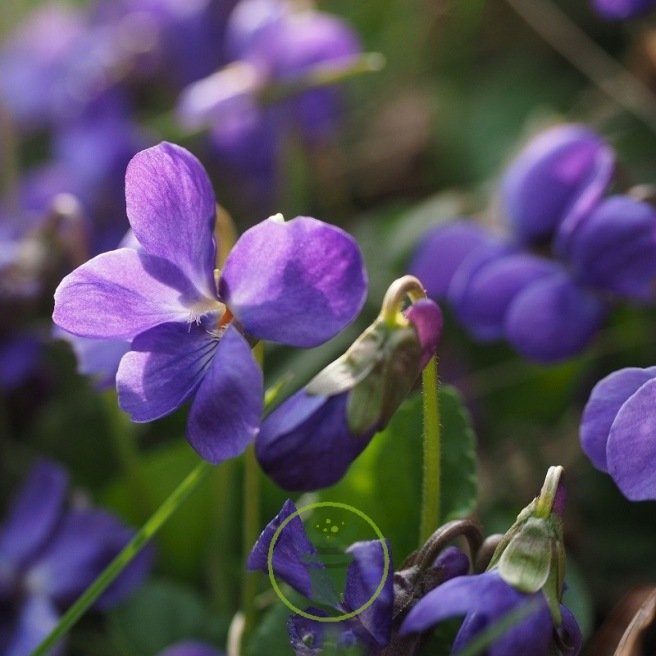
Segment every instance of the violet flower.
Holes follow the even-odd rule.
[[[545,364],[574,356],[584,349],[601,327],[614,301],[623,300],[643,303],[653,301],[656,277],[656,210],[649,205],[626,196],[601,197],[611,182],[615,156],[601,138],[580,125],[565,125],[551,129],[530,142],[510,166],[502,181],[502,206],[514,232],[506,237],[459,219],[433,229],[418,249],[408,269],[423,280],[435,299],[448,298],[460,320],[478,341],[505,339],[522,355]],[[552,240],[552,258],[529,250],[530,243]]]
[[[6,519],[0,530],[0,635],[3,639],[0,649],[1,656],[29,656],[58,622],[59,616],[95,579],[131,538],[132,532],[113,516],[103,511],[67,506],[68,476],[60,467],[51,462],[41,461],[34,466],[10,508]],[[142,581],[150,566],[153,551],[146,549],[127,567],[96,603],[96,608],[105,609],[121,601]]]
[[[251,342],[262,339],[300,347],[312,347],[332,337],[354,318],[364,302],[367,278],[356,242],[341,230],[305,216],[285,223],[280,216],[265,220],[242,235],[228,257],[222,272],[215,271],[216,249],[214,234],[216,203],[207,174],[193,154],[177,146],[164,143],[135,155],[127,169],[126,186],[128,217],[141,250],[121,249],[97,256],[65,278],[55,293],[54,321],[65,330],[81,337],[131,341],[131,350],[122,358],[116,379],[120,405],[136,422],[148,422],[167,415],[192,398],[186,437],[201,456],[214,464],[241,453],[258,432],[263,405],[262,373],[251,353]]]
[[[592,4],[595,11],[603,17],[609,20],[625,20],[643,14],[656,7],[656,0],[592,0]]]
[[[596,384],[584,409],[580,432],[582,448],[597,469],[609,473],[624,495],[631,500],[656,499],[656,475],[653,464],[656,453],[655,442],[656,428],[653,409],[656,398],[656,366],[647,369],[627,368],[614,372]]]
[[[385,572],[384,551],[380,542],[376,540],[354,543],[346,551],[352,558],[347,570],[345,587],[342,598],[338,598],[325,574],[325,568],[316,549],[307,536],[301,518],[296,516],[283,529],[274,548],[273,561],[273,571],[276,576],[312,602],[331,607],[340,614],[352,612],[363,606],[375,593]],[[325,640],[329,637],[344,646],[360,645],[377,651],[388,644],[391,636],[393,597],[393,575],[391,564],[384,585],[374,601],[369,607],[351,619],[336,623],[334,632],[326,631],[326,624],[295,615],[289,618],[288,628],[292,645],[299,656],[309,656],[320,653]],[[247,569],[268,572],[268,556],[270,544],[277,529],[285,519],[296,511],[295,504],[288,499],[279,513],[265,528],[252,550],[247,563]],[[317,615],[327,614],[326,610],[312,608],[307,611]]]
[[[464,621],[456,637],[451,653],[456,654],[468,645],[483,631],[504,620],[510,614],[518,612],[517,620],[485,651],[486,656],[504,656],[526,654],[533,656],[548,656],[551,652],[556,629],[547,603],[541,592],[527,594],[520,592],[503,580],[497,569],[480,574],[453,578],[439,586],[418,601],[401,626],[401,635],[427,631],[444,620],[464,616]],[[561,652],[567,656],[577,656],[581,645],[581,635],[573,615],[567,608],[561,605],[562,621],[558,643],[567,647]]]
[[[441,336],[442,316],[439,307],[432,301],[425,299],[411,305],[401,325],[391,326],[380,318],[362,334],[344,355],[324,369],[304,388],[285,401],[265,419],[256,440],[256,456],[264,471],[280,486],[289,490],[313,490],[331,485],[340,479],[357,456],[365,449],[376,432],[383,429],[400,404],[405,398],[428,361],[434,354]]]

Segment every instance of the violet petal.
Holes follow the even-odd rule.
[[[149,254],[158,256],[175,264],[196,287],[202,295],[213,297],[215,288],[213,271],[215,267],[216,249],[214,238],[214,226],[216,218],[216,202],[210,181],[202,165],[195,156],[185,149],[173,144],[164,142],[156,146],[142,151],[129,162],[126,174],[126,196],[128,217],[136,238]]]
[[[329,339],[355,318],[364,303],[367,284],[363,261],[358,245],[352,237],[340,229],[309,217],[298,217],[288,222],[281,222],[273,218],[264,221],[244,233],[228,256],[220,283],[220,295],[247,332],[257,338],[302,347],[315,346]]]
[[[656,456],[656,417],[653,412],[656,402],[656,379],[651,379],[629,397],[619,410],[611,427],[607,448],[607,457],[608,471],[624,495],[631,500],[636,501],[656,498],[656,471],[653,466]]]
[[[232,324],[226,331],[218,344],[213,361],[208,368],[192,403],[187,426],[187,439],[203,459],[215,464],[241,454],[253,440],[259,428],[263,409],[263,380],[262,371],[255,361],[248,343]]]
[[[505,330],[508,341],[523,355],[536,361],[545,363],[558,361],[577,355],[587,346],[604,321],[608,310],[604,301],[576,285],[564,272],[541,279],[525,288],[513,301],[506,316]]]
[[[581,422],[580,433],[581,443],[583,450],[596,468],[604,472],[608,472],[607,457],[607,448],[611,427],[617,414],[623,405],[643,384],[656,377],[656,368],[645,369],[635,368],[624,368],[607,376],[596,384],[584,409]]]
[[[130,249],[120,249],[97,256],[65,277],[56,290],[53,319],[58,326],[71,333],[82,337],[130,340],[140,333],[162,323],[173,321],[186,322],[209,311],[213,300],[200,296],[178,268],[166,260]]]
[[[117,388],[120,407],[136,422],[148,422],[166,415],[179,407],[194,393],[210,366],[218,345],[218,340],[207,332],[203,325],[180,323],[165,323],[140,334],[133,340],[131,350],[121,360],[117,375]]]

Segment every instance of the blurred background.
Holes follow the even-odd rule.
[[[117,247],[127,231],[123,171],[132,154],[165,139],[184,145],[200,158],[210,174],[222,209],[231,216],[221,227],[222,242],[272,214],[309,215],[340,225],[356,236],[364,252],[370,276],[369,302],[358,324],[322,348],[302,353],[267,346],[266,377],[270,384],[292,372],[291,390],[303,385],[324,363],[337,356],[375,315],[387,285],[403,272],[425,229],[456,216],[473,216],[490,225],[498,220],[496,186],[503,168],[533,133],[560,121],[584,122],[600,132],[617,151],[625,184],[656,184],[656,24],[653,16],[623,24],[603,22],[585,0],[321,0],[314,9],[304,0],[289,0],[290,11],[309,14],[308,22],[268,49],[253,46],[262,9],[252,0],[114,0],[55,2],[4,0],[0,18],[0,508],[5,508],[31,464],[42,456],[65,465],[78,492],[137,527],[198,461],[184,439],[185,410],[149,425],[134,425],[116,409],[110,370],[80,372],[70,341],[52,333],[52,293],[62,276],[97,253]],[[449,314],[440,353],[441,378],[461,390],[472,415],[478,440],[478,516],[488,533],[506,530],[519,510],[537,493],[548,465],[563,464],[567,471],[568,596],[587,637],[594,636],[622,596],[655,580],[653,504],[626,502],[609,478],[594,470],[581,451],[577,435],[582,407],[595,381],[619,367],[656,364],[654,309],[621,307],[585,354],[561,364],[546,367],[528,363],[505,345],[477,345]],[[174,641],[194,637],[223,647],[230,619],[238,607],[241,576],[240,461],[227,463],[187,501],[158,537],[154,574],[131,598],[107,614],[87,616],[71,635],[70,654],[153,656]],[[312,498],[351,502],[375,518],[400,562],[414,547],[419,514],[420,449],[418,433],[401,440],[393,431],[380,434],[340,483]],[[287,653],[284,607],[275,603],[262,580],[262,636],[253,654]],[[266,481],[262,517],[272,518],[288,495]],[[605,654],[603,645],[593,643],[589,653]]]

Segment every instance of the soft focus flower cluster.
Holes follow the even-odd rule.
[[[475,222],[461,219],[435,227],[423,238],[408,269],[422,280],[433,299],[448,299],[458,319],[478,341],[507,340],[521,355],[544,364],[575,356],[589,344],[600,329],[613,305],[620,300],[638,304],[652,303],[656,293],[656,211],[653,206],[628,194],[613,193],[615,153],[599,135],[582,125],[558,125],[532,139],[507,168],[500,183],[499,208],[509,233],[501,235]]]
[[[107,512],[89,507],[85,504],[69,503],[69,481],[67,473],[56,464],[45,460],[36,463],[16,496],[0,529],[0,653],[4,656],[29,656],[56,625],[62,612],[89,586],[132,537],[132,531]],[[107,609],[124,599],[145,578],[152,560],[152,550],[146,549],[127,567],[96,603],[96,609]]]

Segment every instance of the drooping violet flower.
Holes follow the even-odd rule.
[[[16,497],[0,530],[0,629],[7,637],[0,647],[2,656],[29,656],[57,623],[59,616],[95,579],[131,538],[132,532],[113,516],[101,510],[71,507],[67,503],[68,477],[63,469],[51,462],[41,461],[32,468],[26,481]],[[142,581],[150,567],[153,552],[146,550],[133,561],[99,599],[95,608],[105,609],[121,601]]]
[[[193,641],[184,641],[168,647],[164,651],[160,652],[158,656],[223,656],[223,652],[205,643]]]
[[[381,315],[355,342],[344,355],[324,369],[303,389],[291,396],[266,418],[256,440],[256,455],[264,471],[280,486],[289,490],[310,490],[328,486],[339,480],[353,461],[366,447],[375,433],[383,429],[411,389],[426,364],[435,353],[442,331],[442,313],[432,300],[424,299],[415,302],[398,321],[389,322]]]
[[[608,472],[626,497],[634,501],[656,498],[656,475],[653,464],[656,453],[655,444],[656,427],[653,409],[656,396],[656,367],[644,369],[631,367],[619,370],[607,376],[596,384],[584,409],[580,431],[582,448],[597,469]]]
[[[375,596],[371,604],[352,618],[334,624],[335,632],[327,632],[325,623],[294,615],[289,620],[288,627],[291,643],[298,656],[313,656],[320,653],[328,633],[342,646],[360,645],[377,651],[387,645],[391,636],[393,600],[393,571],[391,562],[385,567],[385,551],[379,540],[356,542],[345,550],[351,558],[346,574],[345,588],[341,601],[334,592],[319,553],[308,537],[300,517],[296,516],[286,524],[274,546],[272,566],[274,574],[312,602],[331,607],[340,614],[350,613],[360,609]],[[250,555],[247,564],[248,569],[268,573],[268,554],[272,539],[281,523],[296,511],[295,504],[288,499],[279,513],[264,529]],[[327,615],[328,611],[311,608],[306,611],[316,615]]]
[[[354,318],[364,302],[366,276],[360,251],[354,240],[341,230],[305,216],[285,223],[280,216],[265,220],[242,235],[228,257],[222,272],[215,271],[216,247],[214,236],[216,205],[208,176],[194,155],[176,145],[164,143],[135,155],[126,172],[127,215],[141,250],[121,249],[97,256],[64,279],[55,294],[54,320],[61,328],[81,337],[131,341],[131,350],[122,358],[116,378],[120,406],[137,422],[148,422],[168,414],[193,397],[187,430],[188,440],[202,457],[215,464],[242,452],[258,431],[262,409],[262,374],[251,353],[251,342],[261,339],[307,348],[329,339]]]
[[[548,240],[563,225],[568,233],[597,203],[610,183],[614,170],[615,158],[612,150],[599,135],[582,125],[564,124],[545,131],[533,138],[508,167],[501,182],[501,205],[516,237],[523,243]]]
[[[656,7],[656,0],[592,0],[592,5],[597,13],[609,20],[624,20],[638,16]]]
[[[453,644],[451,653],[456,654],[470,643],[483,631],[492,627],[514,613],[519,615],[512,625],[484,652],[490,656],[507,656],[511,654],[530,654],[534,656],[549,656],[556,629],[544,596],[540,593],[527,594],[520,592],[503,580],[496,569],[482,574],[456,577],[443,583],[418,601],[405,620],[401,629],[402,635],[427,631],[444,620],[464,616],[464,621]],[[562,636],[560,640],[569,646],[564,653],[570,656],[578,655],[581,644],[581,635],[575,620],[569,610],[561,606],[563,621],[560,630]]]

